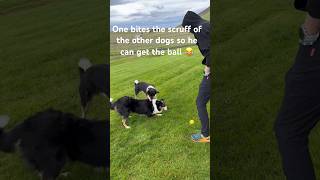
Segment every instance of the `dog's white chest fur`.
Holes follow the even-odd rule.
[[[153,114],[157,114],[162,113],[162,109],[160,112],[158,109],[156,103],[157,99],[152,99],[153,111],[152,115]]]

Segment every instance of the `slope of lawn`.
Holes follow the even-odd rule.
[[[106,2],[99,0],[71,0],[67,1],[53,0],[34,0],[30,1],[20,0],[15,0],[11,1],[0,1],[0,78],[0,114],[8,114],[11,118],[8,128],[12,127],[34,113],[48,108],[52,108],[80,115],[80,101],[78,93],[79,74],[77,65],[78,61],[81,57],[88,57],[94,63],[105,63],[107,48]],[[33,180],[38,179],[38,175],[22,160],[19,153],[7,154],[0,152],[0,179],[29,180]],[[69,163],[63,171],[70,171],[70,176],[58,178],[60,179],[77,180],[98,180],[105,179],[105,173],[83,164],[77,163]],[[105,119],[107,113],[106,109],[105,98],[99,97],[94,98],[90,105],[88,117],[95,119]]]
[[[211,10],[210,12],[210,7],[208,7],[208,8],[203,11],[204,12],[202,12],[198,14],[204,18],[204,19],[209,20],[210,20],[210,16]]]
[[[211,155],[214,167],[214,179],[254,179],[262,179],[279,180],[284,179],[281,163],[273,130],[273,125],[282,100],[284,88],[284,75],[292,64],[298,47],[298,29],[304,18],[304,13],[294,10],[292,5],[293,1],[261,1],[251,0],[245,1],[225,0],[215,2],[213,10],[213,22],[215,23],[213,47],[214,70],[213,93],[213,106],[215,110],[213,122],[213,150]],[[320,177],[320,144],[319,125],[311,132],[310,144],[317,175]]]
[[[158,99],[164,99],[168,107],[168,111],[164,112],[163,116],[150,118],[133,114],[129,119],[129,123],[132,129],[125,129],[122,125],[120,116],[115,112],[111,110],[111,146],[111,179],[209,179],[210,159],[210,148],[209,144],[195,144],[190,139],[190,135],[195,132],[199,132],[200,126],[200,122],[198,121],[195,103],[198,87],[202,77],[202,67],[201,63],[202,57],[197,50],[194,56],[190,57],[184,56],[159,56],[155,57],[127,58],[111,61],[111,97],[115,100],[123,96],[134,96],[134,80],[138,80],[148,82],[154,85],[159,90]],[[188,122],[191,119],[195,119],[195,124],[190,126]],[[145,99],[145,95],[141,93],[138,98]]]

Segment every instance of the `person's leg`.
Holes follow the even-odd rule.
[[[282,158],[283,168],[286,176],[288,180],[299,180],[304,179],[311,180],[315,179],[312,161],[309,153],[308,142],[308,136],[311,130],[314,126],[318,120],[320,116],[320,103],[308,98],[289,99],[293,97],[285,97],[284,104],[278,117],[275,126],[275,130],[279,148],[280,153]]]
[[[209,135],[209,118],[207,110],[206,105],[210,99],[211,89],[211,83],[210,76],[205,76],[202,81],[199,87],[199,90],[196,102],[198,113],[199,118],[201,122],[202,128],[201,127],[201,132],[203,136],[208,137]]]
[[[320,116],[320,84],[318,83],[320,80],[320,65],[319,61],[320,57],[320,44],[319,40],[311,43],[313,45],[305,44],[305,36],[316,35],[320,30],[320,20],[307,15],[305,22],[303,25],[303,35],[300,40],[301,44],[295,60],[295,64],[287,74],[286,79],[286,86],[284,100],[275,124],[275,130],[283,165],[283,170],[288,180],[298,180],[302,179],[311,180],[315,180],[315,175],[312,162],[309,151],[308,144],[308,137],[311,130],[319,120]]]
[[[313,166],[308,147],[308,137],[311,130],[319,120],[320,116],[320,86],[318,82],[320,81],[320,69],[316,71],[306,72],[295,72],[289,71],[286,77],[286,87],[285,94],[282,106],[275,124],[275,131],[282,160],[283,168],[285,174],[288,180],[298,180],[303,179],[310,180],[314,180],[315,176]],[[297,70],[297,67],[292,68]]]

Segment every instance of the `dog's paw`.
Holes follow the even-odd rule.
[[[130,129],[132,127],[128,126],[125,126],[126,129]]]
[[[156,116],[162,116],[162,114],[156,114]]]

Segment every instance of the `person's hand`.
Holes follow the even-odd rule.
[[[309,15],[307,15],[306,19],[303,25],[306,29],[308,33],[308,35],[313,35],[319,33],[320,29],[320,19],[314,18]]]
[[[209,66],[205,66],[204,71],[205,76],[208,76],[210,73],[210,67]]]

